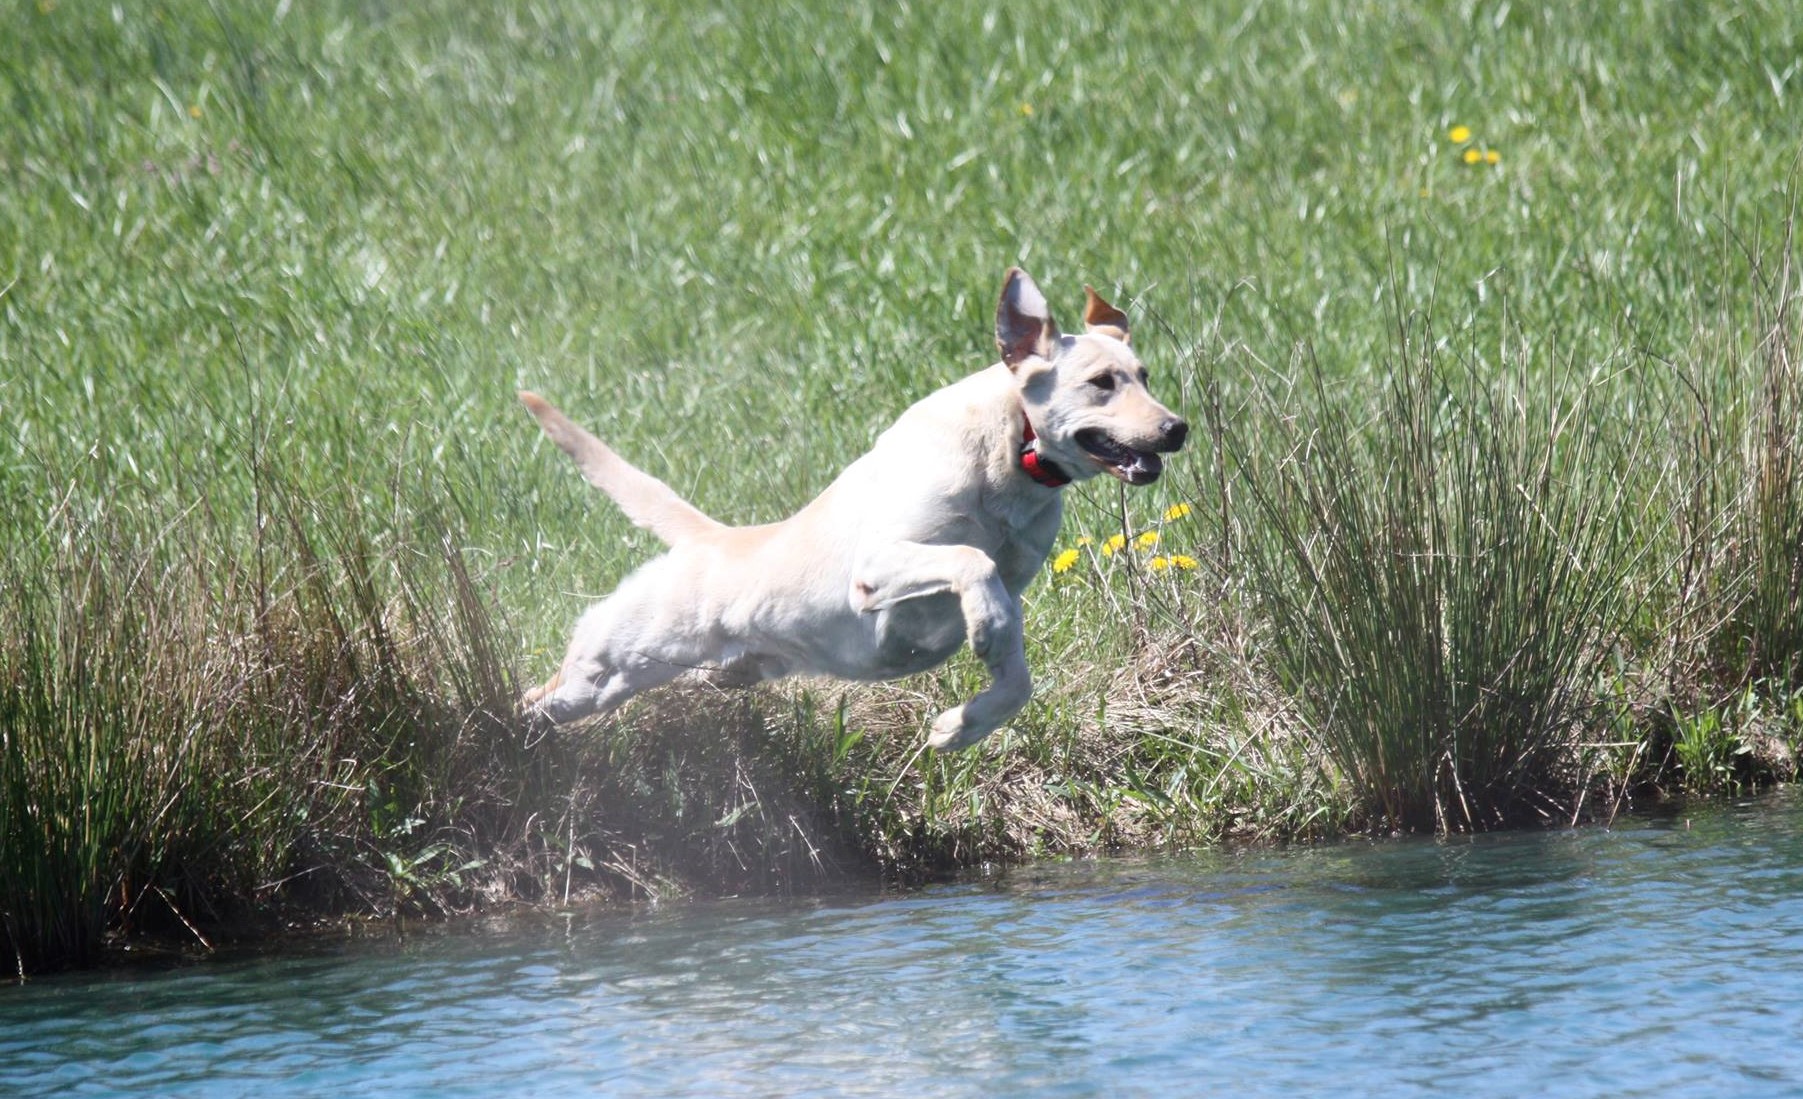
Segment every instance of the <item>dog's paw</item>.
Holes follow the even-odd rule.
[[[930,747],[942,751],[956,751],[973,745],[984,739],[994,729],[967,722],[966,706],[960,705],[944,712],[933,721],[927,743]]]
[[[557,724],[537,703],[538,699],[531,692],[527,692],[519,699],[517,712],[514,716],[514,727],[518,732],[524,747],[529,750],[534,749],[554,738],[557,731]]]
[[[523,734],[525,743],[528,748],[536,747],[554,734],[558,723],[541,704],[549,692],[542,686],[536,686],[523,692],[517,702],[516,720]]]
[[[551,728],[557,723],[540,704],[541,696],[536,696],[531,692],[525,692],[518,701],[514,717],[522,728],[535,732]]]

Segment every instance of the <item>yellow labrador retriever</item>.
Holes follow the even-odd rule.
[[[617,707],[638,693],[692,671],[740,685],[793,674],[821,674],[856,680],[888,680],[936,667],[967,640],[993,677],[987,688],[936,717],[927,743],[944,751],[976,744],[1022,708],[1031,694],[1019,599],[1051,550],[1061,523],[1062,486],[1106,472],[1131,485],[1150,484],[1187,435],[1187,424],[1149,394],[1146,371],[1129,347],[1128,318],[1086,287],[1085,333],[1061,335],[1034,280],[1018,268],[1008,270],[995,322],[1002,362],[939,390],[913,405],[822,493],[787,521],[735,528],[709,518],[531,392],[519,395],[553,441],[636,523],[668,543],[670,551],[642,566],[580,617],[561,668],[549,682],[526,693],[522,706],[559,723]]]

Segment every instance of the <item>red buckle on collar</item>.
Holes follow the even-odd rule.
[[[1035,444],[1036,434],[1029,420],[1023,410],[1023,439],[1019,457],[1019,464],[1022,470],[1037,483],[1050,488],[1060,488],[1070,483],[1070,478],[1064,475],[1055,464],[1045,459],[1039,454]]]

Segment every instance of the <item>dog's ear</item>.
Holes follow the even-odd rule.
[[[1049,312],[1046,300],[1030,276],[1018,267],[1012,267],[1007,272],[998,307],[996,323],[996,337],[1003,361],[1012,369],[1031,356],[1050,357],[1060,334]]]
[[[1130,340],[1129,323],[1127,315],[1099,296],[1092,287],[1085,285],[1086,300],[1084,322],[1088,332],[1104,334],[1126,342]]]

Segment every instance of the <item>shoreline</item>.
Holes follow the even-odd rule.
[[[613,896],[599,888],[565,900],[530,902],[510,898],[494,905],[428,916],[348,914],[287,918],[266,915],[239,925],[208,928],[209,942],[160,936],[110,939],[90,964],[7,978],[14,985],[60,974],[169,969],[313,951],[335,951],[349,944],[401,944],[421,936],[459,935],[485,927],[507,928],[589,918],[623,918],[681,910],[684,906],[742,902],[805,905],[866,902],[907,895],[935,886],[956,884],[1029,870],[1035,863],[1095,860],[1146,862],[1228,852],[1253,852],[1293,846],[1285,841],[1228,839],[1203,847],[1174,848],[1154,847],[1074,852],[968,865],[914,880],[890,881],[874,871],[822,877],[790,891],[770,893],[686,893],[664,901]],[[1647,804],[1637,804],[1610,819],[1587,818],[1574,824],[1547,823],[1457,837],[1467,840],[1551,830],[1611,828],[1622,818],[1642,822],[1687,820],[1696,811],[1718,809],[1729,802],[1774,802],[1797,796],[1795,782],[1778,782],[1736,795],[1672,796]],[[1300,842],[1303,847],[1324,848],[1359,841],[1379,843],[1401,840],[1446,841],[1456,837],[1348,832]]]
[[[1344,817],[1339,828],[1288,834],[1229,831],[1244,806],[1219,806],[1220,816],[1175,826],[1143,802],[1091,790],[1087,817],[1072,812],[1052,831],[1043,809],[1058,800],[1057,780],[1019,766],[1030,750],[1005,731],[982,765],[995,771],[982,786],[993,800],[976,811],[933,813],[932,783],[968,761],[906,750],[902,738],[885,739],[876,758],[853,758],[862,736],[837,758],[842,768],[820,783],[818,767],[837,751],[824,728],[794,716],[820,712],[818,685],[727,693],[678,686],[585,729],[563,730],[529,762],[564,774],[563,804],[616,805],[592,819],[559,822],[571,845],[558,852],[545,828],[521,832],[485,851],[454,847],[444,837],[478,832],[478,824],[448,817],[409,845],[411,856],[297,865],[284,888],[201,899],[222,915],[212,922],[178,909],[174,884],[145,891],[122,925],[117,910],[84,956],[18,970],[19,980],[64,968],[104,968],[149,959],[185,964],[219,953],[280,949],[285,942],[392,934],[394,928],[453,925],[490,918],[549,917],[561,911],[657,908],[731,896],[803,897],[913,889],[992,868],[1013,868],[1046,858],[1151,857],[1198,849],[1267,847],[1444,833],[1388,831]],[[1575,817],[1511,822],[1504,830],[1608,826],[1619,810],[1641,815],[1685,804],[1685,790],[1655,784],[1671,762],[1632,775],[1627,785],[1589,790]],[[716,790],[740,782],[740,797],[626,824],[618,797],[653,773],[680,790]],[[1796,776],[1783,759],[1744,771],[1736,791],[1768,797]],[[899,705],[930,706],[898,687],[865,701],[868,713],[892,715]],[[865,791],[886,791],[876,813],[841,796],[850,772],[862,772]],[[791,783],[781,791],[750,771],[775,768],[814,770],[816,784]],[[696,751],[696,725],[721,726],[711,752]],[[1042,823],[1038,835],[1017,827],[1028,819]],[[840,715],[834,723],[840,745],[846,740]],[[622,740],[632,740],[638,752],[622,754]]]

